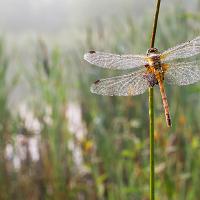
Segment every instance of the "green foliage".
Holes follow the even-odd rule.
[[[85,32],[85,40],[81,40],[77,49],[63,49],[56,45],[50,48],[50,44],[43,41],[35,42],[34,52],[29,59],[30,65],[35,66],[33,70],[24,67],[20,76],[26,82],[29,91],[25,99],[29,109],[40,123],[39,150],[40,157],[38,161],[32,161],[28,152],[19,169],[14,168],[12,160],[5,157],[7,144],[12,144],[15,148],[17,136],[22,135],[26,138],[20,145],[27,149],[29,139],[37,134],[27,127],[25,121],[20,116],[17,111],[13,114],[12,108],[8,108],[9,97],[17,82],[15,76],[7,80],[8,63],[12,63],[14,57],[5,55],[5,48],[1,39],[0,46],[0,136],[1,140],[0,153],[0,199],[93,199],[126,200],[130,199],[143,200],[148,199],[149,193],[149,156],[148,121],[148,100],[147,93],[134,97],[104,97],[92,95],[89,91],[90,84],[96,79],[115,75],[120,73],[93,67],[83,61],[83,54],[91,49],[105,50],[117,53],[140,53],[145,52],[149,45],[151,21],[148,15],[140,23],[136,22],[129,17],[120,23],[114,20],[104,26],[89,27]],[[169,200],[195,200],[200,196],[199,182],[200,178],[199,166],[200,146],[200,129],[199,116],[200,110],[199,93],[200,89],[199,84],[180,88],[176,86],[166,88],[169,101],[173,127],[169,130],[166,126],[159,89],[155,89],[155,148],[156,180],[155,191],[156,199]],[[195,24],[199,24],[199,18],[187,13],[182,9],[177,7],[172,11],[161,12],[157,33],[156,46],[162,50],[178,43],[194,37],[199,31]],[[70,120],[66,116],[66,111],[71,102],[80,106],[81,110],[82,130],[86,134],[80,140],[70,127]],[[80,151],[82,155],[82,164],[77,164],[75,154]],[[70,114],[78,115],[76,110]],[[76,131],[80,128],[75,125]],[[17,152],[16,147],[13,152]]]

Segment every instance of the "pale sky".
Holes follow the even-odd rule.
[[[101,18],[103,19],[111,17],[121,17],[128,14],[136,17],[142,15],[145,10],[150,9],[154,9],[155,0],[89,0],[5,0],[0,0],[0,23],[1,31],[6,32],[21,32],[25,31],[46,32],[58,32],[64,29],[69,29],[77,27],[83,26],[87,23],[93,23],[95,19]],[[190,7],[194,7],[199,0],[162,0],[162,6],[164,7],[167,5],[172,4],[176,1],[181,3],[185,2],[185,6]]]

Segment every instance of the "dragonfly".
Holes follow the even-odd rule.
[[[161,52],[156,48],[152,48],[148,49],[146,55],[120,55],[103,52],[95,51],[90,51],[84,55],[84,59],[90,63],[98,66],[104,68],[121,70],[134,69],[131,73],[119,76],[104,79],[96,80],[92,85],[90,89],[92,93],[109,96],[130,96],[139,95],[143,93],[150,87],[159,86],[163,104],[167,126],[171,127],[172,125],[167,98],[164,86],[164,82],[171,85],[179,85],[179,86],[192,84],[200,81],[200,67],[197,60],[190,61],[188,58],[196,55],[200,53],[200,36],[192,40],[178,45],[165,51]]]

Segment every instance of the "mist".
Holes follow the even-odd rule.
[[[42,33],[40,32],[51,33],[56,33],[65,30],[76,29],[90,24],[91,26],[98,19],[107,19],[115,17],[121,18],[128,15],[132,16],[137,19],[140,16],[145,12],[152,12],[153,5],[154,1],[144,0],[139,1],[127,0],[100,0],[102,1],[94,0],[33,0],[8,0],[6,1],[0,0],[0,22],[1,32],[12,33],[31,32]],[[198,0],[185,1],[187,0],[169,0],[162,2],[162,6],[170,9],[170,5],[174,4],[176,2],[180,2],[180,4],[188,9],[195,9],[196,5],[198,4]]]

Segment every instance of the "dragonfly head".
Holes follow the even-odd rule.
[[[149,48],[147,51],[147,56],[149,56],[151,54],[160,54],[160,53],[157,48]]]

